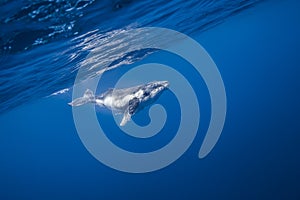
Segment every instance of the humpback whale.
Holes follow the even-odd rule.
[[[95,96],[93,92],[89,89],[86,90],[83,96],[76,99],[69,103],[69,105],[74,106],[80,106],[89,103],[93,103],[98,106],[105,107],[111,110],[116,112],[118,114],[123,114],[123,117],[121,121],[120,126],[124,126],[131,118],[132,114],[133,115],[144,107],[150,104],[157,99],[157,98],[169,85],[169,81],[155,81],[145,84],[136,86],[128,88],[116,89],[109,89],[105,92],[99,95]]]

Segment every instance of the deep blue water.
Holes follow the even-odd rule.
[[[235,1],[139,1],[118,1],[1,1],[0,14],[0,64],[0,199],[122,199],[300,199],[299,193],[300,107],[299,102],[300,76],[300,22],[300,4],[297,0]],[[104,53],[112,51],[111,57],[100,60],[100,69],[107,67],[113,69],[103,74],[104,87],[112,87],[115,81],[128,70],[143,63],[157,62],[169,65],[178,70],[188,78],[193,86],[198,88],[197,96],[201,106],[201,118],[200,127],[196,139],[186,153],[178,160],[164,169],[146,174],[128,174],[111,169],[93,158],[85,148],[78,137],[72,117],[72,110],[67,104],[71,99],[71,93],[48,96],[55,92],[72,86],[78,68],[82,66],[89,52],[100,45]],[[189,35],[201,44],[216,62],[223,79],[226,89],[228,110],[224,129],[220,139],[214,149],[206,158],[201,160],[197,157],[200,146],[209,123],[210,109],[209,96],[204,82],[199,82],[199,78],[186,61],[166,52],[139,51],[128,55],[112,48],[111,44],[104,43],[108,38],[125,30],[147,26],[156,26],[175,29]],[[105,128],[111,130],[113,134],[108,136],[113,142],[125,149],[138,152],[152,151],[161,147],[173,138],[179,118],[178,104],[171,92],[166,91],[158,100],[170,112],[175,113],[168,116],[164,132],[144,141],[122,135],[111,122],[113,116],[108,112],[99,112],[97,117],[105,122]],[[139,124],[148,124],[147,108],[132,118]],[[91,71],[93,76],[97,71]]]

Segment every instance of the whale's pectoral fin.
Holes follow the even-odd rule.
[[[129,120],[130,122],[131,116],[128,111],[129,110],[126,110],[123,117],[121,122],[120,125],[120,126],[124,126]]]
[[[136,98],[134,98],[129,101],[128,108],[129,114],[132,115],[136,112],[138,107],[140,103],[139,99],[135,97]]]
[[[79,106],[84,104],[93,102],[95,101],[95,97],[93,92],[89,89],[87,89],[84,94],[83,97],[80,97],[76,99],[69,103],[68,104],[72,106]]]
[[[120,126],[124,126],[131,118],[132,115],[136,112],[138,107],[140,103],[139,99],[135,97],[136,98],[134,98],[129,101],[128,108],[125,110],[123,118],[120,124]]]

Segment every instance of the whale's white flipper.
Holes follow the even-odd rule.
[[[93,92],[89,89],[87,89],[84,94],[83,97],[80,97],[76,99],[69,103],[68,104],[72,106],[79,106],[87,103],[91,103],[95,102],[95,97]]]
[[[120,124],[120,126],[124,126],[129,120],[130,122],[131,117],[137,110],[139,106],[140,102],[140,100],[138,98],[134,97],[134,98],[130,100],[128,104],[128,108],[125,110],[122,120]]]
[[[123,116],[122,120],[120,124],[120,126],[122,126],[126,125],[126,124],[129,120],[130,122],[131,116],[128,111],[126,113],[126,110]]]

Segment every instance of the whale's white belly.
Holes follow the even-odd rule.
[[[130,101],[133,97],[133,95],[126,95],[126,96],[122,98],[118,98],[110,96],[106,97],[103,102],[104,105],[112,110],[123,111],[128,107],[129,100]]]

